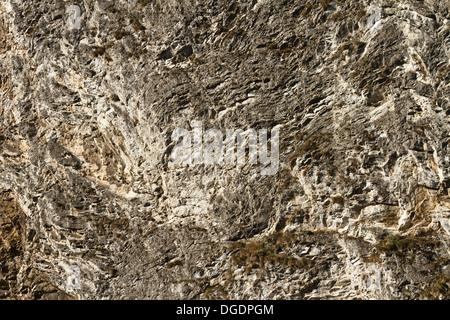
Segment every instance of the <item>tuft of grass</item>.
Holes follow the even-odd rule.
[[[126,36],[130,34],[129,32],[121,30],[119,30],[114,32],[114,38],[117,40],[119,40]]]
[[[345,200],[343,196],[339,195],[334,196],[330,197],[331,203],[333,204],[344,205]]]
[[[321,0],[320,3],[321,5],[323,10],[326,10],[329,6],[332,1],[333,0]]]
[[[365,8],[363,8],[359,10],[358,11],[356,14],[356,16],[358,17],[358,21],[359,20],[365,17],[367,13]]]
[[[231,257],[233,264],[246,267],[246,271],[248,272],[255,268],[263,268],[267,264],[279,265],[286,266],[290,268],[307,268],[311,266],[313,260],[306,258],[298,258],[291,256],[283,251],[298,240],[294,233],[277,232],[269,236],[265,237],[262,240],[245,243],[241,241],[235,243],[234,248],[236,250]]]
[[[429,249],[433,250],[439,245],[439,241],[422,237],[412,237],[397,235],[392,235],[380,241],[375,247],[375,252],[369,256],[365,258],[365,262],[380,262],[380,255],[383,253],[390,255],[404,256],[405,258],[408,254],[422,250]]]
[[[133,16],[134,17],[131,17],[130,21],[132,25],[134,31],[137,32],[146,30],[145,26],[143,25],[142,24],[137,17]]]
[[[138,5],[142,8],[146,6],[153,1],[151,0],[137,0],[136,3],[137,1],[137,5]]]
[[[107,60],[111,60],[111,59],[107,53],[107,49],[111,48],[113,46],[113,42],[109,42],[105,44],[100,46],[93,46],[92,56],[98,58],[96,57],[105,56],[103,57]]]
[[[450,282],[450,276],[448,276],[443,274],[439,274],[434,276],[434,281],[431,285],[426,287],[421,293],[421,297],[427,299],[432,300],[436,300],[441,299],[446,300],[450,299],[450,290],[449,286]]]
[[[116,14],[120,12],[118,9],[113,6],[112,6],[108,8],[107,9],[106,11],[113,14]]]
[[[323,148],[321,151],[321,146],[332,139],[332,133],[322,133],[313,135],[306,139],[304,139],[305,135],[304,133],[300,133],[293,138],[297,141],[304,141],[300,147],[296,147],[293,153],[289,156],[288,160],[292,167],[292,162],[299,157],[306,155],[307,153],[311,153],[311,155],[314,160],[318,160],[323,157],[327,156],[331,158],[331,150]]]
[[[301,11],[301,16],[305,18],[305,17],[309,17],[310,16],[313,9],[313,5],[311,3],[307,3],[302,12]]]
[[[118,233],[122,233],[122,236],[124,236],[124,232],[128,231],[129,225],[129,219],[124,217],[124,218],[111,219],[111,218],[104,216],[105,217],[101,217],[96,221],[95,221],[93,225],[97,230],[98,232],[103,233],[107,236],[114,233],[115,229]]]
[[[228,293],[225,289],[221,284],[217,284],[212,286],[207,287],[204,293],[204,295],[208,300],[221,299],[227,300],[228,298]]]
[[[401,252],[421,249],[425,247],[426,248],[436,248],[438,244],[437,240],[428,239],[419,237],[409,237],[405,236],[395,235],[387,238],[379,242],[376,246],[377,252],[392,252],[396,253]]]
[[[103,56],[106,52],[106,47],[104,46],[96,46],[92,52],[92,55],[95,57]]]
[[[300,152],[303,154],[309,152],[315,151],[316,150],[324,143],[330,141],[332,137],[331,133],[324,133],[322,134],[317,134],[312,136],[301,145]]]

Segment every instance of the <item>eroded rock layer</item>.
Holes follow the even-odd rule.
[[[449,249],[450,223],[450,2],[446,0],[277,1],[173,0],[103,1],[9,0],[0,2],[0,299],[449,299],[450,274]],[[280,129],[279,166],[276,175],[261,175],[260,165],[171,165],[170,157],[174,144],[170,137],[176,128],[190,129],[194,120],[202,123],[204,129]]]

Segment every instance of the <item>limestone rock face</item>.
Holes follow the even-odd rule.
[[[0,5],[0,299],[448,299],[450,282],[450,2],[446,0],[277,1],[173,0],[104,1],[4,0]],[[194,120],[204,129],[279,130],[279,165],[275,175],[262,175],[260,164],[173,165],[170,157],[175,144],[171,137],[177,128],[192,130]]]

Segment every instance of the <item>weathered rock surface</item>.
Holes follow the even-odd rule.
[[[105,1],[7,0],[0,3],[0,298],[13,299],[355,299],[448,299],[450,282],[450,145],[450,4],[448,0],[311,1],[227,1],[173,0]],[[202,121],[204,128],[241,129],[280,128],[280,166],[277,175],[262,176],[258,165],[198,165],[174,167],[170,165],[171,135],[176,128],[189,128],[192,120]],[[68,29],[68,5],[81,7],[80,28]]]

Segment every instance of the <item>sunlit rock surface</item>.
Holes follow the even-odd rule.
[[[449,250],[450,222],[450,4],[449,0],[359,1],[231,1],[173,0],[103,1],[1,1],[0,5],[0,299],[444,299],[449,298],[450,275]],[[171,166],[172,134],[177,127],[190,130],[193,120],[201,121],[204,129],[280,129],[279,167],[276,175],[261,175],[259,164]]]

